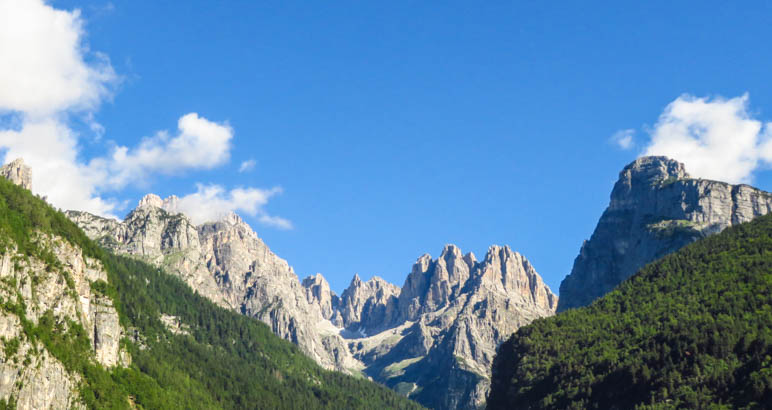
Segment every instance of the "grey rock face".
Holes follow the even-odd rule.
[[[546,286],[527,260],[507,247],[491,247],[482,263],[452,245],[447,245],[437,260],[426,254],[416,262],[402,289],[377,277],[364,282],[356,275],[350,285],[338,298],[322,275],[317,274],[300,281],[287,262],[275,255],[246,223],[233,214],[217,222],[195,226],[182,214],[175,213],[172,200],[147,195],[122,223],[79,212],[67,213],[90,236],[115,251],[140,257],[165,268],[184,279],[191,287],[220,304],[265,322],[278,335],[299,345],[307,354],[325,367],[363,374],[431,407],[473,409],[483,403],[489,387],[490,367],[496,348],[518,328],[537,318],[554,314],[558,299]]]
[[[716,233],[730,226],[749,221],[772,210],[772,194],[744,185],[733,185],[722,182],[690,178],[682,163],[663,157],[643,157],[626,166],[621,172],[612,192],[609,206],[601,217],[589,241],[585,241],[570,273],[561,284],[559,310],[584,306],[611,290],[646,264],[679,249],[685,245],[705,236]]]
[[[422,314],[436,310],[455,298],[460,292],[462,287],[467,281],[476,262],[474,254],[462,255],[461,251],[454,245],[446,245],[437,261],[432,261],[430,255],[424,255],[418,259],[407,278],[399,299],[400,320],[414,320]]]
[[[328,318],[323,313],[324,307],[320,301],[309,303],[307,291],[287,262],[275,255],[240,217],[231,213],[219,221],[196,226],[183,214],[176,212],[176,197],[163,199],[151,194],[144,197],[136,208],[121,222],[98,217],[84,212],[68,211],[67,215],[91,237],[113,251],[138,257],[176,274],[198,292],[218,304],[258,319],[270,326],[274,333],[299,345],[304,352],[327,368],[349,371],[360,366],[350,357],[343,341],[338,335],[339,330],[331,322],[332,300],[326,280],[320,287],[326,287],[324,292],[316,292],[329,298],[330,304],[327,308]]]
[[[384,329],[394,322],[397,310],[397,299],[400,293],[400,288],[376,276],[365,282],[361,281],[358,275],[355,275],[347,289],[342,293],[339,306],[343,326],[348,329],[355,329],[366,334],[372,334]]]
[[[106,282],[107,276],[100,262],[84,257],[81,251],[60,238],[38,234],[35,239],[42,248],[49,249],[61,266],[62,271],[47,269],[44,261],[17,253],[14,249],[8,249],[0,258],[0,298],[7,301],[20,299],[24,302],[26,318],[36,325],[44,314],[52,314],[57,322],[62,323],[67,319],[80,324],[89,334],[95,359],[106,367],[127,366],[131,357],[120,346],[119,342],[124,333],[116,310],[108,297],[93,293],[91,283],[101,280]],[[19,409],[51,409],[82,408],[79,398],[78,388],[80,380],[79,375],[69,373],[59,361],[49,354],[40,342],[31,340],[25,335],[19,318],[11,312],[0,313],[0,339],[3,346],[14,340],[18,341],[18,349],[13,354],[4,349],[0,363],[0,399],[15,399]]]
[[[1,175],[12,182],[26,189],[31,190],[31,170],[29,166],[25,165],[23,159],[19,158],[11,162],[0,167],[0,175]]]
[[[321,274],[317,273],[316,275],[310,276],[304,279],[302,284],[306,291],[306,297],[309,303],[317,305],[320,307],[323,317],[329,320],[335,325],[341,327],[343,324],[343,320],[338,309],[339,299],[337,295],[331,291],[329,284],[325,278]]]
[[[355,357],[364,364],[364,373],[431,408],[452,409],[474,409],[483,404],[489,389],[490,368],[498,346],[520,327],[536,319],[554,314],[558,299],[543,282],[529,262],[521,255],[507,247],[491,246],[483,261],[477,262],[472,254],[463,255],[457,247],[448,245],[436,261],[426,254],[417,260],[399,295],[392,321],[393,327],[379,333],[362,335],[351,328],[349,346]],[[347,291],[364,287],[356,277]]]

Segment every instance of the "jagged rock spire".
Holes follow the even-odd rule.
[[[602,215],[590,239],[583,244],[570,273],[560,285],[560,299],[558,311],[584,306],[610,291],[645,265],[698,239],[772,211],[772,194],[744,185],[733,185],[723,182],[690,178],[683,164],[667,157],[651,156],[636,159],[622,170],[611,194],[609,206]]]
[[[15,184],[31,191],[32,183],[32,177],[31,168],[25,164],[23,158],[18,158],[13,161],[1,167],[0,168],[0,175],[1,175]]]

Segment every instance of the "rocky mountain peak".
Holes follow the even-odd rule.
[[[611,194],[611,208],[617,208],[631,206],[636,199],[643,193],[650,191],[653,187],[689,178],[684,165],[677,161],[661,156],[648,156],[639,158],[625,167],[620,173]]]
[[[173,214],[179,213],[178,205],[179,203],[179,199],[176,195],[172,195],[164,199],[157,195],[152,193],[147,194],[139,201],[137,209],[147,209],[158,208]]]
[[[525,303],[534,305],[546,311],[554,311],[557,307],[558,298],[546,285],[531,264],[524,256],[507,246],[494,245],[489,248],[485,258],[480,264],[475,276],[477,286],[482,286],[512,295],[516,295]]]
[[[1,167],[0,168],[0,174],[7,179],[15,184],[20,186],[31,191],[32,182],[31,181],[32,176],[30,167],[25,164],[23,158],[18,158],[13,161]]]
[[[689,178],[689,174],[686,172],[684,164],[664,156],[645,156],[637,159],[626,166],[620,173],[620,180],[631,180],[652,183],[665,180],[672,178],[679,179]]]
[[[337,326],[343,326],[343,321],[340,312],[338,311],[339,301],[339,297],[331,290],[328,282],[319,272],[314,275],[308,276],[302,281],[302,285],[306,290],[306,297],[309,303],[317,305],[321,308],[321,311],[324,318],[329,320]]]
[[[698,239],[772,211],[772,194],[744,185],[734,185],[723,182],[690,178],[683,164],[665,157],[642,157],[624,167],[613,189],[609,205],[601,217],[590,239],[583,244],[570,273],[560,285],[560,310],[586,305],[608,292],[645,265]]]
[[[354,328],[368,334],[385,328],[392,324],[396,315],[398,297],[400,293],[400,288],[376,276],[365,282],[362,281],[358,274],[355,274],[348,288],[341,294],[339,306],[342,320],[342,325],[347,328]]]
[[[155,194],[149,193],[144,196],[138,203],[138,207],[150,207],[163,208],[163,202],[162,198]]]
[[[244,225],[245,223],[241,217],[237,214],[236,213],[231,211],[227,213],[222,217],[221,221],[231,225],[237,226],[238,225]]]

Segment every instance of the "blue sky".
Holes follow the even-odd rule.
[[[177,120],[189,113],[229,131],[226,157],[162,167],[138,160],[122,182],[114,182],[125,168],[110,168],[91,194],[112,201],[111,212],[122,217],[147,192],[182,196],[197,192],[197,184],[253,193],[253,215],[241,212],[267,244],[303,277],[321,271],[339,293],[357,272],[365,279],[376,274],[400,286],[416,258],[426,252],[436,257],[447,242],[482,256],[490,244],[507,244],[527,257],[555,292],[606,205],[620,168],[645,152],[677,152],[684,137],[663,124],[699,125],[710,131],[691,142],[706,149],[691,152],[687,164],[705,168],[707,177],[743,181],[771,191],[772,181],[765,145],[766,124],[772,117],[771,49],[765,45],[772,36],[772,10],[767,2],[744,2],[742,9],[726,2],[499,2],[254,2],[50,1],[47,6],[70,12],[79,8],[84,65],[101,68],[95,81],[106,89],[44,112],[73,133],[75,162],[84,166],[96,158],[111,158],[118,146],[137,153],[144,137],[162,144],[180,133]],[[18,132],[45,114],[0,95],[0,125]],[[747,134],[760,140],[736,156],[759,158],[748,166],[721,157],[737,136],[757,124],[762,128]],[[613,135],[633,135],[626,149],[612,139]],[[254,161],[254,168],[238,172],[244,161]],[[700,157],[721,167],[699,165]],[[7,143],[11,152],[25,152]]]

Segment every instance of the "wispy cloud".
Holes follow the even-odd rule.
[[[178,134],[172,138],[167,131],[158,132],[154,137],[144,139],[139,146],[133,149],[123,146],[116,147],[110,157],[93,164],[97,166],[104,166],[110,174],[108,183],[115,186],[121,186],[134,179],[143,179],[151,173],[176,174],[192,169],[210,169],[223,164],[229,160],[233,130],[229,125],[210,121],[193,112],[181,117],[178,121]]]
[[[21,156],[34,167],[33,186],[35,190],[48,196],[50,201],[60,207],[86,209],[101,214],[109,214],[115,207],[115,202],[96,196],[96,186],[100,177],[91,172],[87,166],[78,162],[78,136],[68,125],[68,116],[79,115],[91,124],[91,129],[100,130],[100,126],[93,121],[93,113],[105,99],[109,99],[119,79],[106,56],[98,53],[89,53],[88,48],[83,42],[84,30],[79,11],[57,10],[39,0],[23,1],[0,1],[0,108],[0,113],[13,117],[16,126],[0,129],[0,147],[6,150],[6,160]]]
[[[634,147],[634,143],[635,129],[623,129],[625,130],[620,130],[613,134],[610,139],[610,142],[614,144],[623,150],[628,150]]]
[[[292,229],[291,222],[281,217],[269,215],[264,208],[270,198],[282,192],[280,186],[268,190],[253,188],[238,188],[228,191],[220,185],[210,185],[198,184],[197,192],[181,197],[178,203],[178,210],[186,214],[197,224],[217,220],[230,212],[243,213],[257,218],[261,223],[283,229]]]
[[[650,133],[651,138],[644,151],[644,155],[664,155],[683,162],[688,172],[693,176],[736,183],[741,182],[747,183],[751,181],[755,170],[772,163],[772,142],[769,123],[764,124],[749,112],[749,98],[746,94],[735,98],[727,99],[721,97],[709,98],[699,98],[689,95],[682,95],[667,106]]]
[[[42,0],[0,0],[0,126],[0,152],[4,152],[5,162],[22,156],[33,169],[32,191],[47,196],[51,203],[63,209],[78,209],[110,217],[126,203],[109,196],[128,185],[149,180],[156,174],[176,175],[191,170],[212,169],[229,161],[234,131],[226,122],[214,122],[194,112],[184,115],[178,120],[176,132],[160,131],[144,139],[135,147],[114,145],[108,154],[85,159],[80,143],[83,137],[70,126],[76,118],[93,133],[92,140],[98,141],[106,130],[94,119],[101,103],[112,98],[115,89],[120,80],[106,55],[89,50],[80,12],[55,9]],[[240,211],[255,217],[262,223],[283,228],[291,227],[289,221],[264,213],[263,207],[280,189],[239,188],[228,191],[216,185],[200,185],[197,192],[183,197],[185,205],[198,217],[207,217],[205,210],[212,212]]]
[[[256,166],[256,162],[254,159],[250,159],[242,162],[239,168],[239,172],[241,173],[245,172],[250,171]]]

